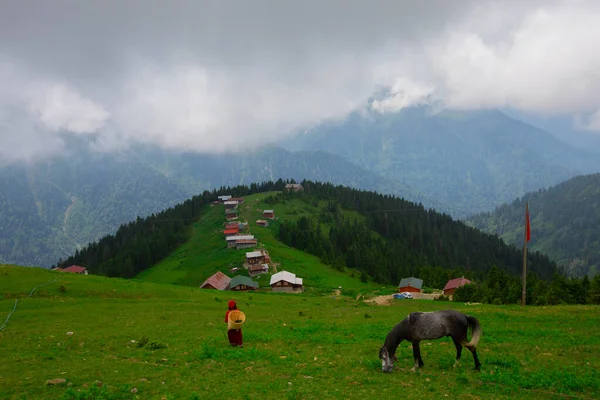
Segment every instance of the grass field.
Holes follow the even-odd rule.
[[[442,302],[403,300],[386,307],[367,304],[347,296],[322,295],[317,291],[302,294],[236,293],[205,291],[190,287],[89,276],[80,276],[37,269],[0,266],[0,326],[19,298],[18,306],[0,336],[0,399],[188,399],[211,398],[235,399],[366,398],[388,399],[404,398],[535,399],[600,398],[600,308],[591,306],[532,307],[479,305],[473,306]],[[393,374],[383,374],[377,354],[387,332],[410,311],[454,308],[475,316],[480,320],[484,334],[478,350],[483,367],[480,373],[475,372],[470,354],[464,354],[462,365],[453,370],[454,350],[452,343],[446,339],[422,343],[422,350],[425,367],[417,373],[410,372],[412,353],[408,344],[403,343],[398,353],[400,359]],[[244,349],[228,347],[223,317],[231,295],[248,317],[244,329]],[[57,378],[66,379],[64,384],[52,386],[45,382]],[[30,296],[26,297],[34,287],[47,282]]]

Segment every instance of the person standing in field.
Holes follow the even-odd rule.
[[[238,329],[228,329],[227,333],[229,341],[232,346],[236,346],[243,347],[242,338],[242,329],[240,328]],[[236,303],[233,299],[228,302],[228,310],[225,315],[225,323],[228,323],[229,313],[234,310],[238,310]]]

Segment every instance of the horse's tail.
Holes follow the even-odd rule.
[[[476,348],[481,336],[482,330],[479,321],[474,317],[466,315],[467,320],[472,332],[472,336],[471,341],[467,343],[463,343],[464,346],[470,349],[472,348]]]

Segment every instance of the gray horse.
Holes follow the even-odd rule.
[[[391,372],[397,358],[395,354],[400,343],[404,340],[411,341],[413,348],[414,365],[413,370],[424,365],[421,357],[419,344],[420,340],[430,340],[450,336],[455,344],[457,353],[454,368],[459,364],[463,345],[470,350],[473,356],[476,370],[479,370],[481,365],[477,357],[476,348],[482,333],[479,321],[473,317],[454,310],[444,310],[433,312],[413,312],[400,322],[389,332],[379,353],[379,357],[382,361],[382,372]],[[470,325],[472,333],[472,340],[467,343],[467,333]]]

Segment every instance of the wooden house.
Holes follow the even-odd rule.
[[[81,266],[75,265],[74,265],[69,266],[69,267],[61,269],[61,271],[71,273],[88,275],[88,273],[87,269]]]
[[[263,217],[268,219],[272,219],[275,218],[275,214],[274,210],[264,210],[263,213]]]
[[[256,290],[259,286],[258,282],[253,281],[251,278],[244,276],[236,276],[231,279],[230,285],[229,283],[230,290],[235,291],[239,291]]]
[[[226,210],[229,210],[236,209],[238,205],[238,202],[234,200],[228,200],[223,202],[224,205]]]
[[[206,280],[204,282],[199,288],[205,289],[226,290],[228,289],[231,278],[219,271],[213,275]]]
[[[273,291],[282,292],[302,292],[304,288],[303,287],[303,282],[302,278],[298,278],[295,274],[287,271],[281,271],[271,276],[270,285]]]
[[[267,264],[256,264],[248,267],[248,272],[251,277],[252,277],[270,272],[269,271],[269,265]]]
[[[265,251],[263,250],[256,250],[258,251],[247,252],[246,255],[246,263],[250,265],[261,264],[266,263],[267,261],[267,255]]]
[[[270,223],[266,220],[258,220],[257,219],[256,224],[263,227],[267,227],[269,224]]]
[[[237,201],[238,205],[240,205],[244,203],[244,198],[233,198],[233,197],[228,200],[230,201]]]
[[[229,209],[231,210],[226,210],[225,214],[227,222],[228,221],[232,221],[238,218],[236,209]]]
[[[256,238],[252,235],[235,235],[233,236],[228,236],[225,238],[227,245],[227,247],[231,248],[235,248],[236,246],[236,242],[240,240],[252,240]]]
[[[229,195],[220,195],[222,196],[218,196],[218,199],[221,203],[229,200],[232,197]]]
[[[238,235],[239,231],[238,229],[225,229],[223,232],[226,237],[231,236]]]
[[[444,295],[447,296],[452,296],[457,288],[471,283],[471,281],[463,277],[459,278],[457,278],[449,280],[443,289]]]
[[[421,292],[422,288],[423,280],[417,278],[411,277],[407,278],[403,278],[400,282],[398,288],[398,292],[402,293],[403,292],[417,292],[417,293]]]
[[[240,249],[251,248],[256,247],[257,243],[257,239],[241,239],[235,241],[235,248],[239,250]]]

